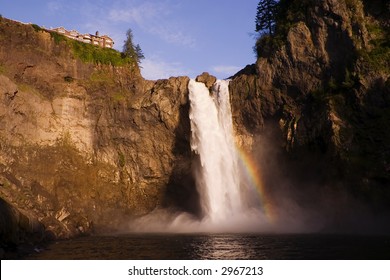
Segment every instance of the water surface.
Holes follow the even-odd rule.
[[[312,259],[316,260],[329,259],[339,260],[346,259],[390,259],[390,236],[367,236],[308,234],[274,235],[250,234],[126,234],[128,235],[104,236],[93,236],[55,242],[44,247],[41,252],[28,255],[27,259],[155,259],[159,260],[168,259],[267,259],[273,260],[290,259]]]

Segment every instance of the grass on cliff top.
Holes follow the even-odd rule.
[[[76,57],[80,58],[84,62],[90,62],[98,64],[103,64],[107,65],[120,66],[128,65],[136,63],[132,58],[126,57],[121,53],[116,50],[108,48],[104,48],[85,43],[69,39],[68,42],[71,46]]]
[[[56,44],[64,43],[71,47],[71,49],[76,58],[78,58],[83,62],[116,66],[135,65],[138,63],[129,57],[127,57],[117,50],[108,48],[104,48],[90,44],[74,40],[68,38],[63,35],[56,32],[49,31],[52,38]],[[43,29],[34,23],[32,26],[36,32],[43,31]]]

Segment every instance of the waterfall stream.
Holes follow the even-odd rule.
[[[240,189],[239,175],[237,157],[233,136],[232,117],[229,98],[229,81],[219,80],[214,84],[210,93],[205,84],[191,80],[189,86],[191,133],[191,149],[197,156],[197,161],[194,168],[198,191],[200,195],[200,201],[204,218],[210,220],[211,223],[218,223],[227,219],[243,211],[243,206]]]

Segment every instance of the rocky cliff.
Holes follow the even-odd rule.
[[[71,41],[57,38],[48,32],[32,26],[18,23],[2,18],[0,24],[0,190],[1,212],[8,213],[0,219],[0,232],[2,243],[17,243],[33,236],[37,239],[69,237],[107,228],[116,228],[126,221],[123,217],[132,217],[149,212],[157,206],[166,204],[189,207],[186,198],[180,197],[180,190],[167,197],[173,187],[177,189],[185,182],[184,188],[191,188],[189,134],[187,76],[152,82],[142,79],[137,64],[128,64],[121,66],[83,61],[76,54]]]
[[[265,36],[259,40],[257,45],[259,56],[256,64],[248,66],[234,76],[231,84],[232,102],[235,124],[242,143],[256,150],[266,143],[276,143],[277,150],[274,154],[279,161],[274,168],[281,177],[287,177],[293,184],[296,192],[307,192],[312,194],[311,199],[301,199],[302,204],[311,204],[317,207],[332,208],[334,203],[322,204],[319,198],[325,192],[340,190],[349,192],[356,199],[367,203],[381,213],[388,211],[390,172],[390,136],[389,132],[390,108],[389,22],[388,15],[390,7],[385,1],[341,1],[326,0],[322,1],[280,1],[288,11],[277,24],[286,26],[285,18],[290,18],[286,34],[277,34],[273,37]],[[269,177],[269,185],[277,189],[279,181]],[[345,202],[330,198],[340,204]],[[340,215],[339,209],[333,215]],[[350,210],[352,216],[357,214]],[[269,164],[263,161],[263,166]],[[275,171],[269,170],[274,175]]]

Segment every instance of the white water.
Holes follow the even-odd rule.
[[[205,84],[190,80],[189,85],[190,112],[189,116],[191,125],[191,149],[196,155],[193,166],[196,183],[203,215],[200,219],[187,213],[172,212],[168,209],[157,209],[151,213],[135,221],[131,225],[132,231],[151,232],[253,232],[270,230],[274,229],[268,222],[265,213],[259,209],[248,206],[243,196],[248,191],[245,186],[241,191],[240,174],[240,169],[233,136],[232,116],[229,98],[229,81],[216,81],[210,94]]]
[[[218,224],[225,221],[233,216],[236,216],[243,212],[243,204],[241,196],[237,156],[233,136],[232,118],[229,97],[229,81],[218,81],[214,84],[211,94],[204,84],[191,80],[189,84],[190,111],[191,131],[191,148],[198,156],[198,161],[195,165],[195,174],[203,215],[205,220],[212,224]]]

